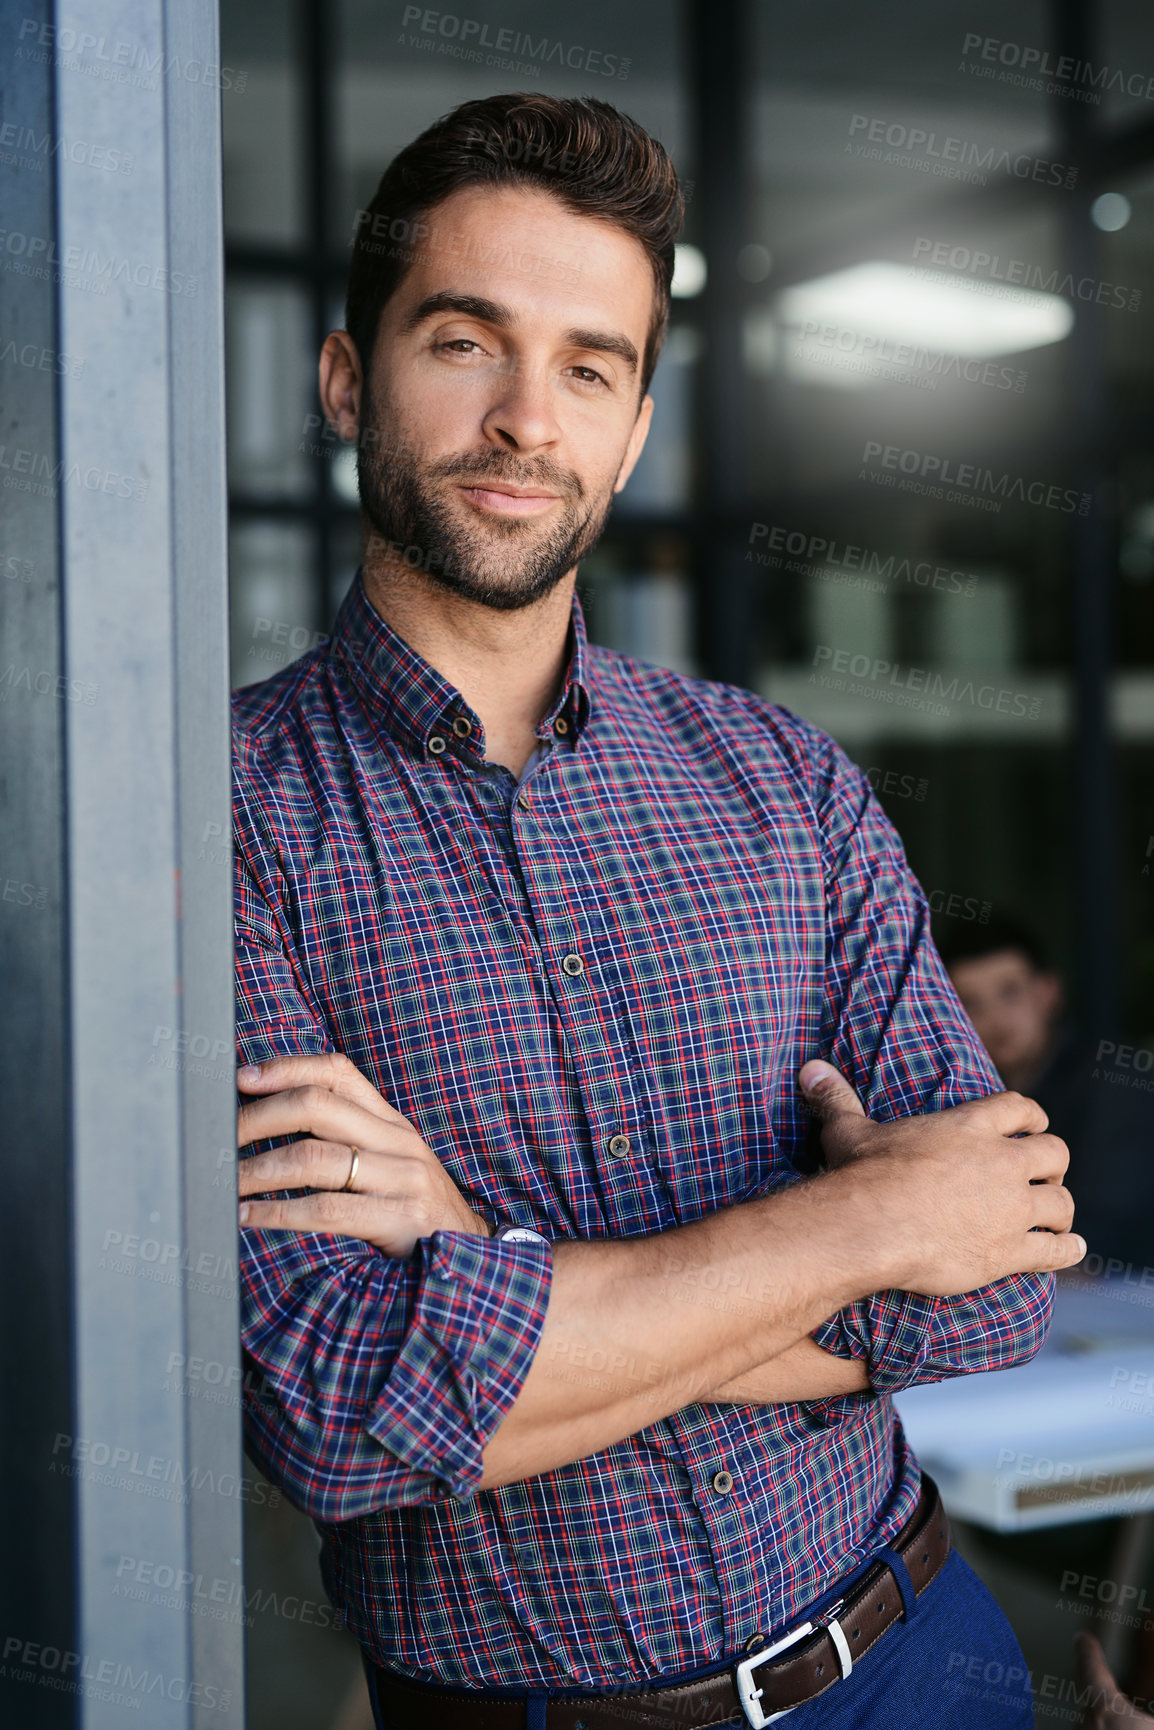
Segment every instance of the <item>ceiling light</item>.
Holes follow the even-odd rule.
[[[774,322],[782,327],[779,347],[788,375],[841,388],[862,388],[887,381],[896,370],[918,365],[915,349],[979,360],[1023,351],[1061,341],[1074,325],[1074,308],[1063,297],[936,271],[924,276],[893,262],[870,261],[784,289],[773,305]],[[762,338],[763,353],[771,351]]]
[[[671,295],[678,298],[690,298],[700,294],[705,285],[707,274],[706,260],[702,251],[695,246],[687,244],[676,244],[675,249],[675,264],[671,287]]]

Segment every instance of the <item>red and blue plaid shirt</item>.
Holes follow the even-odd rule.
[[[563,688],[537,730],[545,755],[521,777],[485,758],[484,727],[465,699],[372,610],[357,574],[328,643],[234,698],[238,1059],[342,1050],[413,1123],[478,1211],[558,1240],[660,1233],[794,1181],[812,1167],[811,1122],[795,1083],[800,1064],[821,1054],[847,1074],[877,1119],[938,1110],[1000,1089],[932,947],[925,899],[863,773],[819,730],[743,688],[688,678],[588,643],[576,592]],[[920,1477],[888,1395],[918,1382],[1021,1362],[1040,1346],[1049,1318],[1053,1279],[1026,1275],[950,1301],[887,1291],[831,1317],[814,1335],[831,1352],[867,1359],[874,1393],[787,1404],[692,1403],[589,1458],[480,1493],[483,1449],[516,1399],[539,1343],[552,1277],[549,1247],[437,1230],[401,1260],[344,1235],[241,1232],[242,1341],[262,1392],[246,1404],[246,1441],[253,1458],[321,1528],[324,1583],[371,1657],[404,1675],[450,1683],[594,1688],[662,1679],[740,1654],[753,1635],[776,1633],[833,1581],[896,1533],[914,1508]]]

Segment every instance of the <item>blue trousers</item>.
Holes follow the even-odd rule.
[[[907,1617],[894,1624],[845,1679],[780,1721],[783,1730],[1034,1730],[1033,1700],[1026,1662],[1008,1621],[982,1582],[954,1549],[931,1585],[907,1605]],[[543,1725],[542,1696],[536,1695],[526,1717],[527,1730]],[[370,1682],[376,1730],[394,1730],[382,1717]],[[744,1730],[747,1721],[741,1716],[728,1721],[723,1730]],[[629,1717],[621,1717],[622,1730],[628,1730]]]

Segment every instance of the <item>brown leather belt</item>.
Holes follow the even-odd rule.
[[[742,1718],[757,1727],[816,1697],[845,1677],[903,1613],[903,1602],[893,1570],[880,1558],[861,1576],[851,1590],[786,1636],[711,1676],[679,1684],[607,1690],[585,1696],[549,1697],[544,1720],[548,1730],[690,1730]],[[475,1690],[414,1683],[373,1666],[369,1668],[388,1730],[526,1730],[526,1697],[502,1698]],[[949,1523],[935,1485],[923,1474],[922,1492],[914,1515],[889,1547],[903,1560],[916,1596],[927,1588],[947,1560],[951,1546]]]

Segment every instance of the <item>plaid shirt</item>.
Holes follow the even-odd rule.
[[[590,644],[575,591],[564,685],[537,730],[545,755],[521,777],[488,761],[479,715],[371,609],[358,572],[328,641],[270,679],[234,693],[236,921],[239,1059],[342,1050],[413,1123],[479,1212],[560,1238],[590,1239],[659,1233],[792,1182],[812,1168],[811,1124],[795,1083],[800,1064],[822,1054],[848,1075],[876,1119],[936,1110],[1001,1089],[931,946],[926,901],[864,776],[824,733],[743,688],[684,677]],[[245,1439],[255,1461],[319,1525],[325,1586],[372,1658],[403,1675],[452,1683],[600,1687],[662,1679],[739,1654],[754,1634],[775,1632],[908,1519],[920,1477],[888,1395],[918,1382],[1020,1362],[1038,1349],[1048,1324],[1053,1278],[1028,1275],[949,1301],[887,1291],[829,1318],[814,1335],[831,1352],[867,1359],[874,1393],[787,1404],[692,1403],[592,1457],[481,1493],[482,1450],[516,1399],[539,1343],[552,1280],[549,1247],[436,1230],[400,1260],[347,1236],[241,1231],[242,1340],[261,1395],[248,1397]]]

